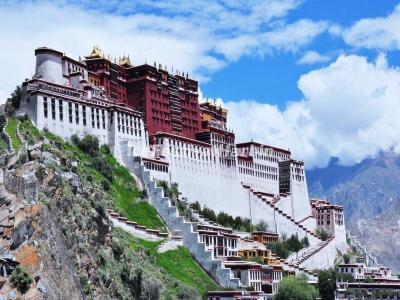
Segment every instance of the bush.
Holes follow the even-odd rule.
[[[113,169],[112,167],[105,158],[101,157],[95,157],[93,160],[93,164],[94,168],[100,172],[104,177],[111,181],[112,181]]]
[[[203,211],[201,209],[201,206],[199,202],[197,201],[192,204],[192,209],[197,211],[199,212]]]
[[[319,277],[318,284],[318,288],[320,297],[325,300],[334,300],[335,298],[336,283],[337,277],[337,272],[333,269],[329,269],[327,270],[323,270],[318,272]]]
[[[103,180],[102,183],[102,187],[105,191],[109,191],[111,187],[110,188],[110,184],[108,180]]]
[[[297,252],[303,248],[303,245],[298,238],[298,236],[297,234],[293,235],[293,233],[290,238],[286,241],[287,245],[287,248],[290,250],[288,251]]]
[[[289,300],[287,299],[296,300],[313,300],[317,299],[318,294],[316,289],[312,286],[307,283],[307,278],[304,276],[290,276],[284,278],[280,283],[278,291],[274,297],[274,300]]]
[[[301,241],[301,242],[304,248],[305,247],[309,247],[310,246],[309,242],[308,237],[304,237]]]
[[[85,136],[81,141],[77,135],[73,135],[72,137],[71,135],[71,141],[80,149],[92,157],[97,157],[99,154],[99,142],[97,138],[97,137],[90,135],[85,135]]]
[[[204,208],[202,212],[203,216],[211,221],[216,222],[217,222],[217,218],[214,211],[212,209],[205,207]]]
[[[147,199],[148,197],[148,193],[146,189],[142,189],[139,193],[139,198],[143,199]]]
[[[329,236],[328,232],[324,231],[326,230],[321,229],[317,229],[316,232],[317,236],[323,241],[324,241],[328,240],[330,236]]]
[[[259,223],[255,225],[255,230],[258,231],[262,231],[266,232],[268,229],[268,224],[266,222],[262,221],[259,222]]]
[[[30,286],[33,281],[26,269],[21,266],[17,266],[12,272],[11,274],[10,281],[12,287],[17,289],[19,292],[23,294],[27,292]]]
[[[272,253],[273,253],[281,258],[285,259],[289,256],[290,252],[287,248],[286,243],[284,242],[276,242],[272,243],[267,243],[266,246],[268,249],[272,251]]]

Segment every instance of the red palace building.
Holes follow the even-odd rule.
[[[85,60],[88,70],[88,77],[91,84],[103,87],[107,95],[121,104],[128,105],[144,113],[144,122],[147,126],[147,129],[150,136],[158,132],[163,132],[177,135],[193,139],[196,137],[196,132],[202,131],[201,116],[198,98],[198,82],[187,77],[189,76],[173,75],[163,69],[161,65],[158,67],[146,64],[138,66],[133,66],[126,55],[117,61],[112,62],[110,58],[105,58],[103,54],[99,48],[94,47],[90,55],[86,56]]]

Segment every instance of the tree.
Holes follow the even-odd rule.
[[[343,282],[355,282],[355,280],[353,276],[351,274],[347,273],[337,273],[337,276],[336,277],[338,281]]]
[[[329,236],[328,232],[324,231],[326,230],[321,229],[317,229],[316,232],[316,233],[318,236],[322,241],[326,241],[330,236]]]
[[[22,95],[22,90],[20,85],[18,85],[7,100],[6,106],[5,109],[7,114],[11,115],[17,110],[20,108],[20,104]]]
[[[212,209],[205,207],[204,208],[202,211],[203,216],[213,222],[217,222],[217,218],[215,213]]]
[[[274,300],[315,300],[318,294],[316,289],[312,286],[307,283],[307,278],[304,276],[290,276],[284,278],[280,283],[278,291],[274,297]]]
[[[349,255],[345,253],[344,255],[343,253],[343,259],[345,264],[349,264],[350,263],[350,259]]]
[[[297,252],[303,248],[303,246],[301,242],[299,241],[298,236],[297,234],[293,235],[293,233],[290,238],[286,241],[288,248],[290,251]]]
[[[325,270],[322,270],[318,272],[319,276],[318,287],[319,293],[321,298],[325,300],[331,300],[335,299],[335,293],[337,276],[337,272],[333,269],[329,269]]]
[[[198,211],[200,214],[202,210],[201,211],[201,206],[199,202],[197,201],[195,201],[192,205],[192,209]]]
[[[19,292],[23,294],[28,291],[28,290],[30,286],[33,281],[26,269],[21,266],[17,266],[12,272],[11,274],[10,281],[12,287],[17,289]]]
[[[289,251],[287,248],[285,240],[284,242],[277,242],[267,243],[266,245],[267,249],[271,250],[273,254],[277,255],[278,256],[281,258],[286,259],[289,255]]]
[[[310,246],[309,242],[308,237],[304,237],[301,241],[301,242],[304,248],[305,247],[309,247]]]
[[[258,231],[262,231],[266,232],[268,229],[268,224],[266,222],[262,221],[259,222],[259,223],[255,225],[255,230]]]

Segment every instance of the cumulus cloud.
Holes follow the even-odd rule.
[[[214,72],[245,55],[258,55],[273,51],[294,51],[308,43],[325,28],[322,23],[309,20],[300,20],[292,24],[287,24],[285,17],[290,10],[296,9],[302,1],[298,0],[212,1],[150,1],[146,0],[130,1],[101,0],[95,1],[82,1],[66,0],[61,2],[39,1],[4,1],[0,7],[0,64],[4,71],[0,77],[0,95],[9,94],[17,83],[32,75],[34,71],[34,60],[33,49],[40,46],[46,46],[56,48],[74,57],[82,56],[88,53],[93,45],[100,45],[105,53],[115,57],[128,53],[135,63],[154,62],[168,64],[168,70],[172,68],[191,73],[196,79],[206,79]]]
[[[326,166],[331,156],[339,157],[342,164],[348,165],[358,162],[367,157],[376,155],[380,151],[393,149],[400,153],[400,110],[394,109],[400,105],[400,72],[398,68],[389,67],[385,56],[381,54],[372,62],[363,57],[355,55],[341,55],[330,65],[310,72],[301,76],[298,82],[298,87],[302,92],[304,97],[302,101],[290,103],[282,110],[268,104],[252,101],[226,102],[225,106],[229,109],[229,118],[230,126],[236,131],[238,140],[243,141],[252,139],[272,145],[283,147],[289,147],[297,158],[304,159],[309,167],[320,166]]]
[[[315,51],[308,51],[304,53],[304,55],[296,62],[299,64],[304,65],[309,64],[309,65],[326,62],[330,60],[330,57],[327,55],[322,55]]]
[[[352,26],[343,32],[343,37],[346,42],[352,46],[385,50],[400,50],[400,4],[397,5],[392,13],[385,17],[371,18],[367,18],[359,20]]]

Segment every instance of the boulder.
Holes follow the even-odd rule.
[[[26,220],[18,225],[15,229],[12,235],[12,243],[10,247],[11,250],[14,250],[31,237],[35,231],[31,220]]]

